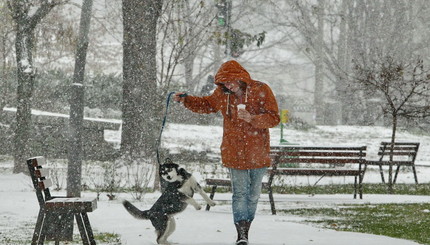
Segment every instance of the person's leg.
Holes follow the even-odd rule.
[[[238,236],[236,242],[237,245],[244,245],[248,244],[247,234],[246,229],[247,218],[249,217],[248,210],[248,199],[250,183],[250,176],[248,170],[244,170],[230,169],[233,196],[232,199],[232,206],[234,223],[237,231]]]
[[[247,170],[230,169],[232,188],[233,195],[232,198],[232,207],[234,223],[236,224],[241,221],[247,220],[249,216],[248,213],[248,196],[250,184],[250,178],[249,171]]]
[[[254,169],[249,170],[250,185],[249,190],[248,199],[247,204],[248,202],[248,214],[247,221],[251,222],[254,220],[258,202],[261,192],[262,185],[262,181],[267,171],[266,167],[262,168]]]
[[[246,220],[241,226],[244,231],[244,236],[248,242],[249,238],[249,232],[252,221],[254,220],[258,202],[261,192],[262,180],[267,171],[267,168],[261,168],[259,169],[255,169],[249,170],[250,185],[249,189],[248,198],[247,204],[248,202],[248,216]]]
[[[261,192],[261,186],[262,180],[268,168],[259,168],[261,169],[244,170],[230,169],[233,193],[232,204],[234,223],[238,233],[238,238],[235,244],[248,244],[248,232],[252,221],[253,221],[257,207],[258,202]]]

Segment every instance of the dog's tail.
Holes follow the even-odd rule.
[[[149,216],[148,211],[142,211],[140,210],[128,201],[126,200],[124,200],[123,203],[123,205],[128,212],[134,217],[138,219],[149,219]]]

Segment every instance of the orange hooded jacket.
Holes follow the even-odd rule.
[[[187,108],[194,112],[201,113],[214,113],[220,111],[224,117],[223,126],[223,138],[221,146],[221,153],[223,165],[228,168],[241,169],[253,169],[265,167],[269,167],[271,160],[269,155],[270,147],[270,143],[269,128],[276,126],[280,121],[277,102],[269,86],[264,83],[258,81],[252,80],[249,74],[238,62],[231,60],[221,65],[215,77],[215,83],[217,87],[211,95],[203,97],[189,96],[185,97],[184,104]],[[237,118],[237,105],[239,102],[234,94],[225,94],[222,89],[222,84],[228,81],[237,81],[237,79],[246,83],[245,100],[246,109],[250,114],[254,116],[250,124],[245,121]]]

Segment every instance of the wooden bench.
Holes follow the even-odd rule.
[[[55,244],[59,244],[59,241],[73,241],[73,216],[76,220],[83,244],[96,244],[90,223],[86,212],[93,212],[97,207],[97,203],[96,198],[62,197],[51,196],[49,188],[52,184],[49,178],[49,170],[43,167],[45,161],[44,157],[35,157],[27,160],[28,167],[36,193],[40,209],[33,234],[32,245],[43,244],[45,240],[50,241],[55,241]]]
[[[274,200],[272,186],[274,177],[279,175],[304,176],[321,176],[321,178],[325,176],[351,176],[355,177],[354,184],[354,199],[359,194],[362,200],[362,183],[364,171],[364,166],[367,146],[353,147],[317,147],[295,146],[272,146],[270,152],[272,160],[272,167],[268,169],[269,181],[262,183],[262,187],[268,190],[272,214],[276,214],[276,210]],[[228,179],[206,179],[206,186],[213,186],[209,197],[213,199],[217,186],[223,186],[230,187],[232,182]],[[308,167],[284,167],[281,165],[295,165],[299,166],[304,164],[313,164],[312,168]],[[353,168],[345,168],[345,164],[354,165]],[[207,205],[206,210],[211,209]]]
[[[381,142],[378,152],[379,160],[366,160],[365,171],[368,165],[375,165],[379,166],[381,178],[383,183],[385,183],[385,179],[383,170],[383,166],[389,166],[389,182],[395,185],[397,178],[398,174],[401,166],[408,166],[412,167],[415,183],[418,184],[418,180],[415,166],[415,162],[419,147],[420,143],[414,142],[395,142],[392,149],[391,142]],[[394,180],[392,177],[392,166],[397,166],[395,173]]]
[[[276,211],[272,188],[274,177],[279,175],[298,176],[321,176],[320,180],[325,176],[354,176],[354,199],[359,194],[362,200],[362,183],[364,171],[364,166],[367,146],[353,147],[325,147],[303,146],[272,146],[270,152],[272,159],[272,168],[268,170],[269,178],[268,185],[269,197],[271,206],[272,214],[276,215]],[[281,165],[294,165],[297,167],[285,167]],[[353,165],[349,168],[346,168],[345,165]]]

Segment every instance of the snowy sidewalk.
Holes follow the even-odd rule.
[[[308,225],[298,223],[291,217],[279,215],[275,216],[267,214],[258,214],[256,220],[253,222],[250,237],[251,245],[305,245],[309,244],[322,245],[360,245],[364,244],[369,245],[382,245],[386,244],[395,245],[407,245],[418,244],[411,241],[396,239],[380,236],[359,233],[345,232],[316,228]],[[232,245],[236,235],[230,212],[226,211],[226,206],[214,207],[211,211],[197,211],[190,207],[183,213],[177,216],[176,222],[177,228],[169,240],[174,244],[195,245]],[[116,203],[110,203],[102,202],[99,210],[90,217],[95,227],[100,231],[105,231],[114,232],[121,235],[123,244],[134,245],[149,245],[155,244],[155,235],[154,230],[151,226],[149,221],[136,220],[126,213],[121,206]]]

